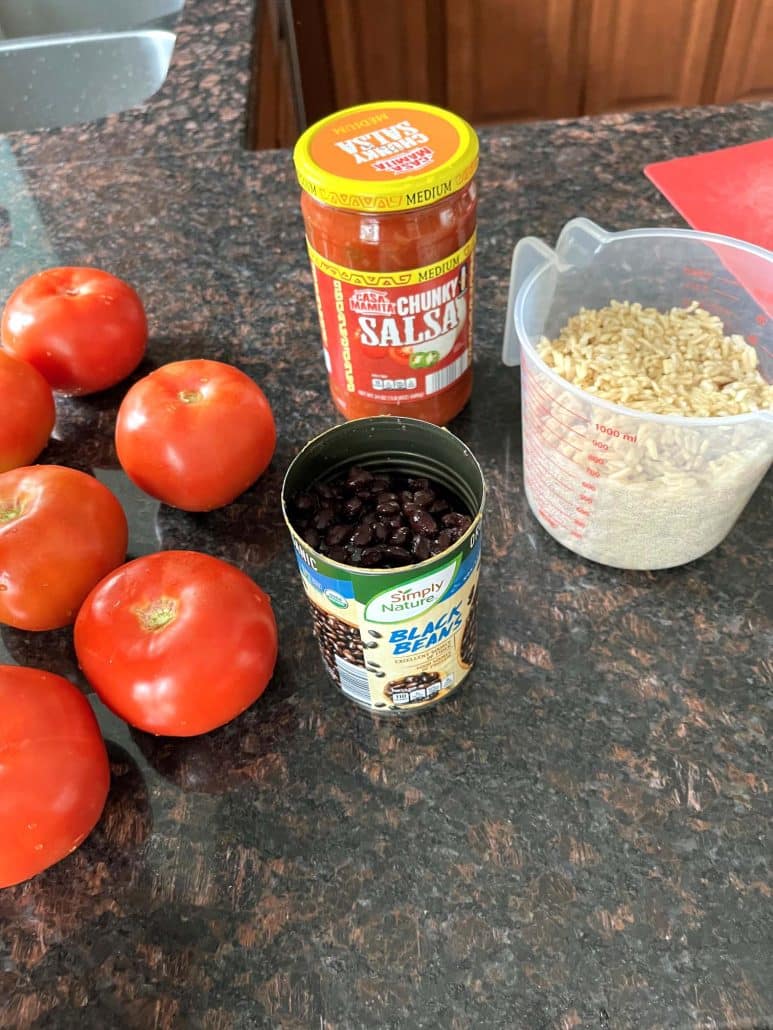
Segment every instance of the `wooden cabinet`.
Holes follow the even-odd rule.
[[[287,36],[283,8],[277,3],[265,3],[260,6],[256,20],[253,54],[253,64],[248,105],[247,144],[254,149],[271,149],[290,145],[294,141],[303,125],[303,117],[299,109],[301,92],[298,81],[292,77],[295,54],[294,41]]]
[[[773,0],[259,0],[271,28],[255,44],[260,61],[275,70],[264,92],[274,90],[279,99],[266,103],[257,75],[251,140],[275,138],[275,145],[291,145],[301,129],[333,110],[372,99],[415,99],[449,107],[478,125],[511,121],[773,97]],[[279,104],[283,113],[271,120],[270,109]],[[260,131],[260,123],[269,120],[269,131]]]
[[[726,43],[718,60],[719,65],[714,100],[718,103],[727,103],[736,100],[760,100],[773,96],[773,0],[735,0],[727,31]]]
[[[593,0],[589,28],[584,111],[589,114],[669,106],[701,104],[705,76],[720,7],[728,0]]]
[[[443,48],[445,32],[443,0],[341,0],[325,0],[324,7],[330,45],[334,89],[339,108],[359,103],[362,99],[406,98],[443,103],[445,96],[446,69]]]
[[[445,0],[445,45],[447,72],[446,103],[452,109],[477,123],[509,121],[580,114],[582,106],[582,78],[586,54],[585,3],[581,0],[543,0],[539,3],[496,0]]]

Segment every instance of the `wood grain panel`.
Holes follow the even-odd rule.
[[[735,0],[719,70],[714,100],[720,104],[741,100],[757,100],[773,97],[773,0]]]
[[[324,0],[337,107],[381,99],[408,99],[445,104],[445,18],[442,0],[344,0]]]
[[[585,105],[585,113],[695,104],[700,103],[720,5],[727,0],[592,0]]]
[[[578,114],[581,108],[582,72],[586,54],[587,20],[583,14],[588,4],[582,0],[546,0],[540,3],[515,2],[511,0],[446,0],[448,101],[450,107],[475,122],[494,122]]]

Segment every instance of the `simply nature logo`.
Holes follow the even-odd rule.
[[[366,606],[364,616],[366,620],[376,623],[399,623],[416,617],[428,611],[444,597],[454,578],[460,563],[460,557],[422,577],[394,586],[372,598]]]

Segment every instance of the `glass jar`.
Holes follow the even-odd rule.
[[[396,102],[368,104],[336,113],[308,129],[296,144],[294,159],[302,190],[302,205],[330,389],[334,403],[347,419],[383,414],[399,414],[443,425],[465,406],[472,388],[472,320],[477,189],[474,180],[478,157],[478,140],[472,128],[456,115],[425,104]]]

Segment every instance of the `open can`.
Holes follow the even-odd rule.
[[[464,443],[448,431],[424,421],[397,416],[377,416],[352,421],[329,430],[309,442],[290,464],[282,488],[282,503],[324,663],[331,678],[348,699],[377,715],[400,716],[422,711],[450,695],[461,685],[474,663],[477,640],[477,599],[485,484],[479,464]],[[340,564],[310,547],[297,532],[289,517],[293,498],[316,483],[330,481],[354,465],[372,471],[391,471],[430,479],[460,497],[473,521],[463,535],[445,551],[417,564],[377,569]]]

